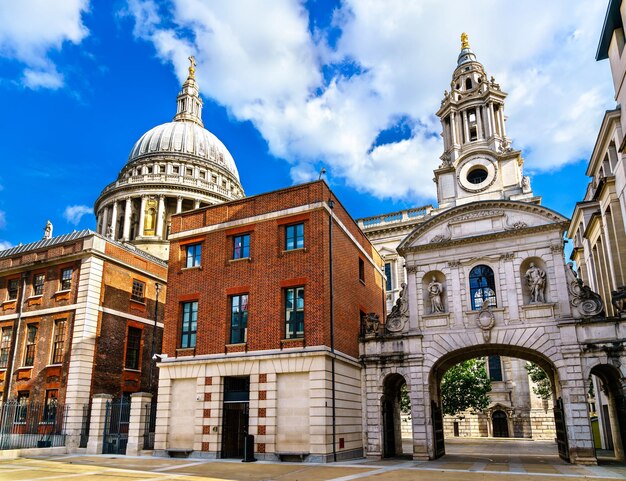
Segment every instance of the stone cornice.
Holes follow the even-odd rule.
[[[519,235],[558,229],[563,231],[569,226],[569,220],[565,217],[550,209],[534,204],[522,202],[498,200],[499,201],[481,201],[455,207],[447,210],[418,226],[401,242],[397,249],[400,255],[404,256],[409,252],[437,249],[469,242],[481,242],[498,238],[514,237]],[[501,212],[506,215],[507,211],[514,211],[531,213],[549,219],[552,223],[537,226],[513,228],[508,230],[481,235],[456,239],[442,239],[438,242],[414,246],[410,246],[413,242],[427,232],[448,221],[452,221],[457,217],[474,214],[480,217],[484,217],[483,212]]]

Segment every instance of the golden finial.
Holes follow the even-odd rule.
[[[469,49],[470,47],[467,33],[463,32],[461,35],[462,49]]]
[[[189,71],[189,78],[194,79],[195,79],[195,68],[196,64],[195,57],[193,56],[188,57],[188,58],[190,62]]]

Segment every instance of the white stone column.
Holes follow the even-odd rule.
[[[146,208],[147,196],[143,195],[142,194],[141,199],[140,215],[139,222],[139,232],[138,236],[143,238],[144,234],[145,212]]]
[[[506,126],[504,113],[503,109],[505,108],[502,106],[501,107],[499,110],[501,119],[502,133],[502,134],[503,139],[506,135]]]
[[[128,431],[128,439],[126,455],[133,456],[138,456],[143,449],[145,429],[147,419],[150,413],[152,393],[139,392],[131,394],[131,398],[130,415]]]
[[[127,196],[125,204],[124,218],[123,233],[123,241],[130,241],[130,227],[132,208],[132,199]]]
[[[493,104],[493,102],[489,102],[489,109],[488,109],[490,120],[490,125],[493,130],[493,134],[495,135],[499,132],[498,131],[496,124],[495,114]]]
[[[163,224],[165,215],[165,195],[159,195],[158,210],[157,216],[156,231],[156,236],[160,238],[164,238],[163,228]]]
[[[83,418],[83,405],[88,404],[94,364],[94,356],[99,314],[99,308],[104,266],[104,261],[91,254],[81,262],[77,291],[77,302],[78,306],[75,313],[74,326],[72,333],[69,368],[67,375],[66,402],[68,409],[66,417],[66,431],[68,435],[67,447],[78,447]],[[95,237],[86,241],[85,248],[93,248],[103,251],[105,242],[99,238]]]
[[[194,202],[194,209],[198,209],[200,206],[200,200],[197,200],[197,198]]]
[[[483,114],[483,118],[484,132],[485,138],[490,138],[493,134],[492,129],[489,118],[489,109],[487,105],[484,105],[481,109],[481,113]]]
[[[182,206],[183,198],[182,196],[178,196],[177,199],[176,213],[178,213],[182,212]]]
[[[109,394],[95,394],[92,399],[92,404],[90,424],[88,444],[87,447],[87,454],[102,454],[103,449],[104,433],[106,418],[106,404],[112,400],[113,396]]]
[[[116,234],[117,230],[118,205],[118,201],[116,199],[113,203],[112,209],[111,224],[111,230],[112,234],[111,238],[115,240],[117,236]]]
[[[456,116],[454,112],[453,111],[450,115],[450,121],[451,137],[451,141],[452,145],[457,145],[458,143],[457,139],[456,124],[455,126],[456,120]]]
[[[468,122],[467,111],[463,111],[462,113],[463,125],[463,130],[465,137],[465,143],[468,143],[470,139],[469,134],[469,129]]]
[[[485,136],[483,132],[483,125],[481,115],[481,107],[477,107],[475,111],[476,112],[477,126],[477,140],[482,140]]]
[[[109,217],[109,208],[110,207],[106,206],[103,209],[103,219],[102,223],[101,232],[102,235],[106,235]]]

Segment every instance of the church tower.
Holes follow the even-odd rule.
[[[470,47],[467,34],[463,33],[461,37],[461,49],[452,78],[450,92],[446,91],[437,115],[441,120],[443,130],[444,150],[439,168],[434,171],[439,208],[444,209],[481,200],[514,200],[540,203],[540,198],[533,196],[529,178],[523,175],[521,152],[513,149],[506,133],[504,110],[504,102],[507,94],[500,89],[493,76],[489,79],[482,64],[477,59]]]

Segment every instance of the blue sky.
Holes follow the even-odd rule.
[[[112,2],[81,0],[25,0],[0,3],[0,88],[2,156],[0,175],[0,248],[40,239],[47,219],[53,222],[56,234],[96,226],[91,209],[102,188],[115,179],[135,141],[147,130],[174,117],[176,95],[186,75],[187,57],[192,54],[198,59],[197,78],[204,98],[204,125],[222,140],[235,158],[245,192],[251,195],[314,179],[323,165],[328,170],[327,180],[354,218],[435,202],[432,174],[442,150],[439,121],[434,115],[450,82],[460,45],[459,34],[467,30],[475,54],[509,95],[506,108],[508,134],[516,148],[522,149],[535,193],[543,196],[545,205],[569,216],[586,188],[585,168],[604,110],[615,107],[608,63],[593,60],[607,2],[538,2],[450,1],[443,10],[439,1],[313,0],[306,1],[116,0]]]

